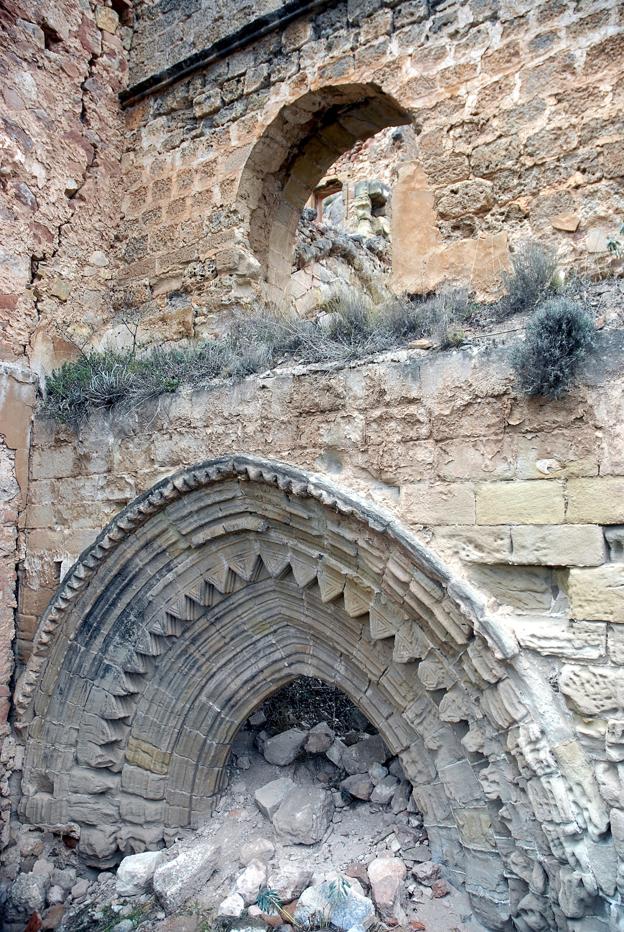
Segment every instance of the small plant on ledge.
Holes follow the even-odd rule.
[[[569,389],[581,363],[587,357],[595,342],[595,327],[592,318],[580,307],[571,300],[562,297],[548,299],[534,313],[527,324],[525,341],[512,354],[512,364],[516,372],[518,383],[522,391],[529,395],[557,399]]]

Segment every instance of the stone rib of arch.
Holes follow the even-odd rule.
[[[224,766],[231,737],[255,705],[294,675],[317,675],[336,683],[360,706],[401,759],[424,814],[435,851],[454,878],[463,879],[483,920],[510,908],[503,873],[522,879],[519,851],[529,864],[553,855],[588,888],[608,896],[592,858],[596,845],[609,846],[607,811],[549,749],[531,696],[535,685],[514,669],[514,648],[487,615],[482,600],[390,518],[300,470],[250,457],[232,456],[205,463],[164,480],[125,509],[80,558],[46,612],[20,690],[20,722],[27,732],[22,813],[34,823],[80,823],[82,851],[96,863],[107,863],[117,851],[152,847],[208,814],[224,780]],[[248,655],[268,682],[258,689],[245,673]],[[556,726],[573,746],[566,722]]]

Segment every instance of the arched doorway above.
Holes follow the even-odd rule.
[[[372,137],[386,127],[407,124],[411,119],[409,113],[375,84],[364,83],[326,86],[309,92],[281,108],[254,145],[244,167],[238,189],[237,205],[246,222],[249,245],[260,266],[260,276],[266,287],[266,297],[279,305],[289,293],[291,269],[297,226],[305,204],[332,164],[358,141]]]

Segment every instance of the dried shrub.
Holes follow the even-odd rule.
[[[499,316],[503,319],[517,313],[530,313],[545,299],[552,290],[553,278],[557,270],[557,260],[554,251],[538,243],[530,241],[522,245],[512,256],[512,272],[502,275],[506,293],[499,303]]]
[[[272,367],[288,359],[308,364],[319,362],[345,362],[397,347],[414,338],[431,336],[443,347],[457,345],[463,341],[463,331],[455,325],[466,318],[469,310],[468,292],[450,291],[424,299],[395,299],[376,308],[361,293],[345,290],[328,301],[323,315],[313,321],[269,310],[238,320],[223,338],[183,347],[166,349],[82,352],[77,360],[66,363],[47,378],[43,412],[57,420],[77,426],[93,412],[115,407],[121,414],[131,411],[144,402],[175,391],[181,384],[204,387],[218,379],[237,380]]]
[[[534,313],[527,325],[525,341],[513,352],[512,363],[517,375],[517,381],[522,391],[529,395],[539,395],[553,399],[558,398],[568,390],[581,363],[589,353],[595,342],[595,327],[592,319],[580,306],[566,298],[552,298],[542,304]]]
[[[410,340],[428,337],[435,339],[443,348],[454,345],[459,345],[452,335],[461,329],[456,325],[471,318],[472,306],[469,292],[465,289],[452,289],[424,298],[414,298],[404,297],[398,298],[383,307],[380,314],[380,326],[399,340]]]

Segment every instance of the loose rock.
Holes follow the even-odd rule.
[[[11,887],[9,899],[10,914],[29,916],[35,912],[41,913],[45,907],[46,895],[49,883],[46,877],[29,873],[18,875]]]
[[[263,753],[266,760],[270,763],[281,766],[285,766],[291,763],[296,759],[303,747],[309,733],[296,728],[292,728],[265,741],[263,749]]]
[[[358,881],[341,874],[334,874],[323,882],[307,888],[300,897],[294,916],[296,922],[304,925],[313,921],[313,917],[321,917],[336,928],[343,931],[350,930],[358,932],[366,927],[374,915],[374,907],[372,901],[364,895]],[[335,896],[336,889],[340,891],[341,895]]]
[[[371,794],[371,802],[381,805],[387,805],[393,798],[397,788],[398,784],[397,778],[389,774],[381,780],[374,788]]]
[[[340,784],[340,789],[356,799],[365,800],[370,800],[374,788],[373,783],[365,772],[364,774],[355,774],[343,780]]]
[[[121,861],[116,875],[116,891],[119,896],[137,896],[150,889],[154,874],[158,866],[163,862],[165,855],[163,851],[150,851],[128,856]]]
[[[282,861],[270,871],[268,879],[268,887],[276,892],[280,899],[284,902],[289,902],[298,898],[312,881],[313,871],[301,863],[293,861]]]
[[[307,752],[315,754],[325,752],[330,748],[333,743],[335,735],[333,731],[326,722],[321,722],[312,728],[308,734],[304,747]]]
[[[263,838],[256,838],[243,845],[240,851],[240,860],[242,864],[247,865],[254,860],[261,861],[267,863],[271,861],[275,852],[275,846],[270,840]]]
[[[254,795],[256,803],[261,812],[269,819],[271,819],[286,797],[296,788],[296,784],[290,778],[284,777],[270,782],[257,790]]]
[[[375,763],[384,764],[389,755],[386,747],[380,735],[368,735],[364,738],[350,747],[345,748],[342,753],[342,765],[348,774],[355,774],[368,773],[370,767]]]
[[[412,869],[413,876],[422,884],[428,886],[432,886],[433,882],[440,878],[441,874],[441,866],[431,861],[427,861],[416,865]]]
[[[245,908],[245,903],[243,897],[238,893],[234,893],[225,898],[218,907],[217,914],[220,917],[230,917],[239,918],[242,914]]]
[[[266,885],[267,877],[267,869],[266,864],[261,861],[255,860],[250,862],[242,873],[238,877],[235,885],[236,891],[242,898],[246,907],[256,902],[260,889]]]
[[[161,865],[157,868],[153,878],[153,887],[158,899],[167,912],[173,912],[193,895],[197,893],[217,868],[220,851],[220,845],[203,842],[198,845],[181,851],[175,859]]]
[[[404,863],[399,858],[385,857],[374,859],[368,867],[368,874],[371,885],[373,899],[382,918],[393,918],[401,920],[404,916],[401,904],[401,887],[406,874],[406,869]]]
[[[334,805],[332,797],[324,788],[314,787],[304,790],[298,788],[290,792],[273,816],[273,825],[279,836],[285,841],[292,844],[314,844],[322,839],[331,821],[334,811]]]

